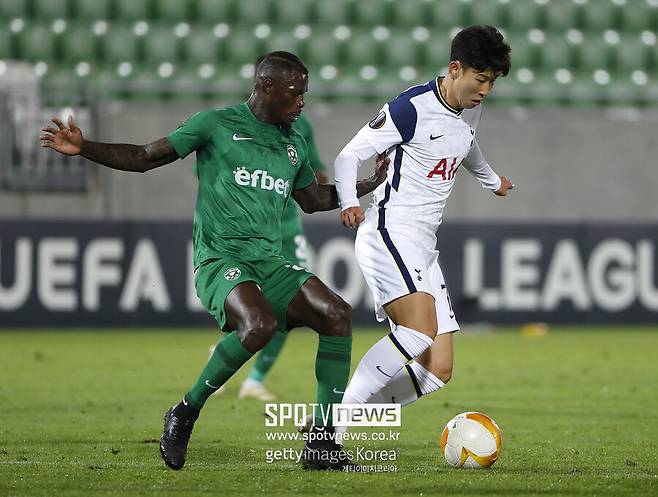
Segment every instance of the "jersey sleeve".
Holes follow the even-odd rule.
[[[470,150],[463,163],[467,170],[480,181],[483,188],[495,191],[499,189],[501,184],[501,179],[493,170],[485,158],[476,140],[474,140]]]
[[[393,146],[410,141],[414,137],[417,120],[417,112],[413,103],[407,98],[398,97],[384,106],[376,117],[360,130],[359,134],[370,143],[377,153],[381,154]]]
[[[294,181],[293,189],[302,189],[308,187],[315,179],[315,174],[309,160],[308,147],[306,141],[302,140],[303,145],[305,153],[304,155],[304,159],[298,171]]]
[[[178,127],[174,132],[166,137],[180,158],[184,158],[193,151],[203,148],[208,141],[211,133],[218,123],[215,112],[211,110],[197,113],[193,115]]]

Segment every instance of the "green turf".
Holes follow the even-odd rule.
[[[456,363],[452,383],[445,389],[404,410],[400,441],[367,445],[374,448],[398,448],[397,474],[310,473],[291,463],[266,464],[265,451],[273,444],[265,439],[263,408],[257,402],[236,400],[238,384],[235,380],[221,398],[211,398],[197,424],[183,472],[165,470],[158,452],[162,413],[188,389],[205,361],[208,346],[217,336],[212,330],[177,330],[73,332],[4,331],[0,335],[0,496],[76,496],[313,495],[420,495],[511,496],[530,495],[635,496],[658,495],[658,361],[658,329],[562,329],[531,339],[512,329],[488,334],[462,334],[455,337]],[[501,458],[491,470],[454,470],[438,454],[439,433],[445,423],[458,412],[480,410],[493,417],[502,428],[504,445]],[[280,360],[272,370],[268,383],[284,402],[305,402],[314,400],[313,360],[317,339],[311,332],[293,332]],[[355,363],[382,332],[357,332],[354,350]],[[300,444],[279,442],[276,446],[300,448]]]

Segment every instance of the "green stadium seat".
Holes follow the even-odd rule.
[[[52,62],[56,57],[56,52],[57,38],[48,25],[44,24],[28,23],[23,31],[17,39],[18,43],[18,52],[20,59],[32,62],[39,61]]]
[[[66,19],[70,18],[69,4],[69,0],[33,0],[33,13],[35,18],[40,19]]]
[[[251,29],[245,28],[244,32],[235,28],[230,35],[224,40],[224,44],[226,57],[225,61],[230,65],[239,67],[246,64],[253,64],[257,58],[265,52],[265,49],[260,41],[254,38]]]
[[[424,43],[424,48],[421,52],[422,59],[419,63],[420,71],[423,74],[431,74],[436,75],[445,71],[450,61],[450,39],[447,34],[441,37],[433,37],[431,43]]]
[[[658,7],[655,3],[650,5],[648,1],[638,2],[630,2],[621,9],[619,13],[620,17],[620,28],[630,33],[645,30],[655,30],[658,26]]]
[[[367,1],[357,1],[354,5],[354,24],[367,27],[380,26],[378,25],[387,26],[391,24],[390,13],[390,8],[391,2],[384,0],[369,0]]]
[[[358,47],[358,49],[349,49],[345,55],[345,65],[352,70],[360,70],[363,66],[370,65],[377,67],[381,65],[382,56],[382,44],[373,38],[369,32],[357,32],[349,41],[349,47]]]
[[[4,23],[0,23],[0,60],[6,59],[10,59],[14,57],[13,48],[13,37],[11,33],[7,24],[3,22]]]
[[[507,21],[504,26],[510,29],[521,30],[529,30],[535,28],[540,28],[546,25],[544,17],[545,7],[532,0],[525,0],[521,3],[518,2],[509,4],[507,12]]]
[[[295,54],[303,60],[305,59],[305,53],[303,49],[306,44],[292,35],[291,31],[284,28],[283,29],[275,31],[271,34],[267,41],[266,51],[277,51],[281,50],[291,52]]]
[[[128,61],[135,63],[140,59],[140,39],[135,35],[130,26],[123,24],[113,24],[106,34],[100,38],[100,50],[102,58],[109,64],[114,65],[119,62]]]
[[[272,4],[271,0],[239,0],[236,4],[236,21],[247,26],[253,26],[261,23],[270,24],[272,23]]]
[[[111,18],[111,5],[110,0],[75,0],[73,7],[73,15],[79,19],[86,20],[107,20]]]
[[[402,2],[394,2],[392,6],[392,13],[391,13],[393,25],[405,28],[412,28],[418,26],[425,26],[429,24],[429,5],[427,1],[421,0],[409,0]]]
[[[572,0],[552,0],[544,6],[545,23],[547,30],[556,31],[564,31],[564,30],[580,28],[582,24],[582,6],[576,3]]]
[[[643,43],[638,35],[630,35],[622,37],[620,43],[615,47],[614,51],[615,69],[621,73],[630,73],[636,69],[648,71],[652,70],[651,63],[651,54],[650,47]]]
[[[432,27],[435,31],[439,28],[447,29],[448,30],[457,27],[462,27],[466,26],[466,22],[464,4],[461,0],[438,0],[430,4]]]
[[[161,21],[176,22],[188,22],[192,20],[192,5],[191,0],[157,0],[157,16]]]
[[[466,25],[490,25],[500,27],[506,25],[507,17],[507,9],[508,5],[495,0],[473,0],[465,4]]]
[[[316,18],[318,22],[325,26],[346,25],[351,24],[351,10],[354,0],[324,1],[317,0],[316,5]]]
[[[342,61],[342,54],[341,49],[344,43],[336,39],[330,31],[317,31],[307,40],[306,47],[306,57],[305,62],[311,68],[318,71],[325,65],[339,66]]]
[[[132,22],[140,20],[147,20],[153,17],[153,10],[151,7],[151,2],[148,0],[115,0],[114,4],[115,6],[115,16],[118,21],[125,22]]]
[[[75,25],[67,31],[66,35],[61,38],[61,60],[65,62],[69,62],[73,64],[81,61],[85,61],[91,63],[97,59],[96,42],[96,38],[91,31],[88,26],[79,25]]]
[[[604,42],[600,36],[587,37],[581,44],[576,45],[577,55],[577,63],[580,71],[590,75],[595,69],[606,69],[611,67],[612,57],[612,48]]]
[[[314,0],[278,0],[274,3],[275,17],[277,25],[284,26],[293,26],[303,24],[310,24],[314,22],[314,7],[318,2]]]
[[[417,67],[422,61],[421,52],[428,44],[424,43],[420,43],[415,40],[405,32],[394,32],[389,41],[384,47],[384,65],[391,68],[398,69],[405,66]]]
[[[145,60],[153,64],[164,62],[174,62],[180,59],[180,39],[174,35],[173,31],[169,25],[163,26],[151,26],[150,30],[144,38],[144,52]]]
[[[600,32],[609,29],[618,29],[617,22],[619,15],[617,7],[612,4],[610,0],[598,0],[600,1],[585,4],[583,11],[583,29],[592,32]]]
[[[223,58],[220,41],[211,31],[198,28],[194,30],[182,41],[183,45],[184,60],[195,67],[207,63],[215,64]]]
[[[27,0],[0,0],[0,18],[3,20],[9,20],[15,18],[26,18],[30,16],[29,1]]]
[[[538,52],[540,59],[539,64],[542,70],[551,74],[557,69],[562,68],[573,68],[575,65],[575,54],[574,45],[569,43],[564,37],[553,34],[552,36],[547,38],[546,42],[543,44]],[[515,62],[514,53],[512,59],[513,65]]]
[[[228,24],[233,23],[235,15],[234,10],[235,5],[233,0],[198,0],[197,7],[197,17],[200,23],[226,23]]]
[[[511,46],[511,65],[515,68],[536,68],[539,63],[539,54],[541,47],[537,45],[530,43],[525,32],[511,32],[506,34],[506,42]]]

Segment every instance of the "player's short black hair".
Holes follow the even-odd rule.
[[[467,67],[480,71],[490,69],[495,73],[499,73],[505,76],[509,73],[511,48],[504,40],[503,35],[494,27],[487,25],[474,25],[461,30],[454,38],[451,45],[451,61],[458,61]]]
[[[275,51],[258,57],[255,64],[255,77],[256,81],[262,81],[265,79],[278,80],[285,79],[295,72],[304,74],[308,74],[308,70],[299,57],[292,53],[283,51]]]

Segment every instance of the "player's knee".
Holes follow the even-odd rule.
[[[260,314],[248,320],[242,330],[237,330],[243,345],[249,352],[254,352],[259,350],[269,342],[276,332],[278,324],[275,316],[266,314]]]
[[[325,315],[325,320],[331,329],[337,331],[339,335],[347,336],[351,334],[351,324],[352,308],[348,303],[338,297],[332,301],[327,307]]]

